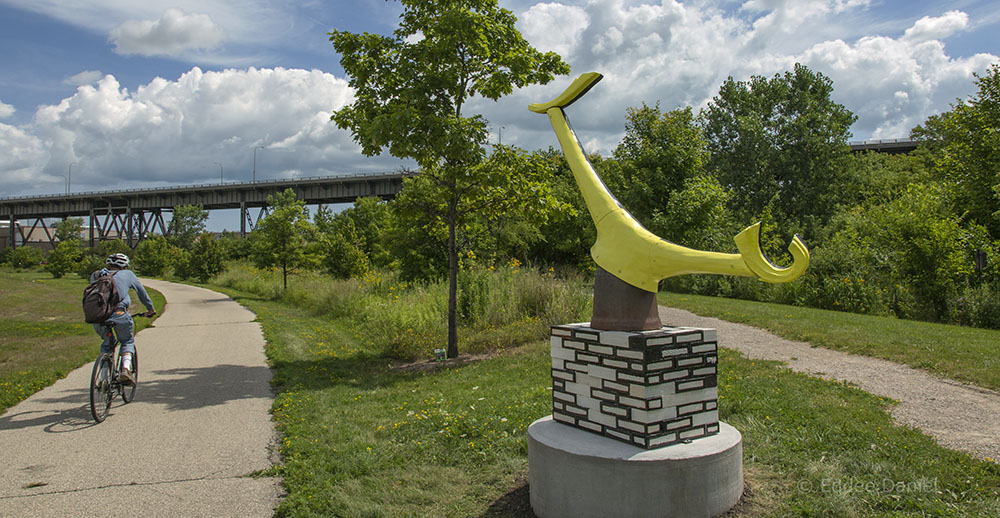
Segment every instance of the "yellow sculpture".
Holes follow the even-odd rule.
[[[795,236],[788,248],[794,259],[792,266],[785,268],[776,267],[764,255],[759,246],[759,222],[745,229],[734,238],[740,254],[730,254],[701,251],[680,246],[660,238],[643,227],[614,197],[594,170],[566,118],[563,109],[581,97],[602,78],[601,74],[591,72],[581,75],[557,98],[547,103],[533,104],[528,108],[534,112],[547,114],[597,229],[597,239],[590,252],[597,265],[628,284],[649,292],[657,292],[659,280],[678,275],[700,273],[754,276],[771,283],[793,281],[804,273],[809,264],[809,251],[799,237]]]

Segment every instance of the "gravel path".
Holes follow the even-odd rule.
[[[891,413],[896,422],[920,428],[948,448],[965,451],[977,457],[1000,462],[1000,393],[942,378],[897,363],[817,347],[805,342],[789,341],[757,328],[696,315],[683,310],[660,306],[660,316],[664,325],[718,328],[719,346],[741,350],[748,358],[783,361],[793,370],[855,384],[867,392],[900,401]]]

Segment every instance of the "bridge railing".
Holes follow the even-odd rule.
[[[111,195],[144,192],[155,192],[224,187],[228,188],[241,187],[252,187],[256,185],[301,182],[312,180],[322,180],[341,179],[346,180],[382,177],[411,176],[416,173],[407,170],[397,172],[359,173],[344,175],[332,175],[261,180],[254,182],[237,182],[181,185],[157,187],[152,187],[102,191],[83,191],[66,194],[41,194],[0,198],[0,202],[7,201],[18,201],[48,198],[62,198],[78,196],[85,197],[99,195]]]

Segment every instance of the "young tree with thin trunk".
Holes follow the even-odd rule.
[[[259,227],[251,234],[252,250],[252,259],[259,268],[274,266],[281,268],[283,281],[283,289],[287,290],[287,283],[288,274],[298,268],[310,264],[312,259],[307,252],[307,244],[312,240],[315,230],[309,218],[304,201],[297,199],[294,191],[290,188],[267,199],[267,203],[272,209],[271,213],[261,220]]]
[[[556,53],[542,53],[530,46],[515,27],[516,17],[509,11],[499,7],[497,0],[401,0],[403,11],[398,29],[390,36],[333,31],[329,35],[355,91],[355,101],[332,114],[339,127],[350,130],[365,154],[373,157],[386,149],[395,157],[415,159],[422,173],[403,188],[418,191],[431,215],[447,225],[447,251],[449,266],[448,357],[457,357],[457,288],[459,224],[464,214],[478,206],[465,201],[481,199],[480,192],[488,189],[491,178],[476,167],[486,159],[487,122],[482,116],[463,113],[466,103],[475,96],[496,100],[523,86],[549,83],[555,75],[569,73],[569,68]]]

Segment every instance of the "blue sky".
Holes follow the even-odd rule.
[[[258,146],[257,169],[259,179],[395,170],[404,164],[391,156],[363,157],[346,132],[329,123],[330,112],[351,101],[351,93],[327,34],[331,28],[387,33],[394,29],[401,6],[382,0],[241,1],[0,0],[0,44],[4,61],[0,71],[0,197],[63,192],[70,163],[73,191],[219,182],[220,171],[227,181],[249,181],[253,165],[253,149]],[[589,150],[610,154],[622,136],[626,107],[660,101],[662,109],[705,106],[728,75],[743,80],[754,74],[770,76],[801,62],[833,79],[836,99],[860,116],[853,129],[855,139],[906,137],[912,127],[974,91],[972,73],[983,71],[1000,57],[1000,5],[993,1],[761,0],[603,0],[550,2],[500,1],[518,16],[521,31],[536,48],[558,51],[577,73],[595,70],[607,78],[587,96],[588,109],[569,114]],[[572,79],[571,75],[546,86],[529,87],[497,102],[476,101],[469,107],[486,115],[497,138],[530,149],[556,144],[545,119],[525,110],[528,103],[550,99]]]

